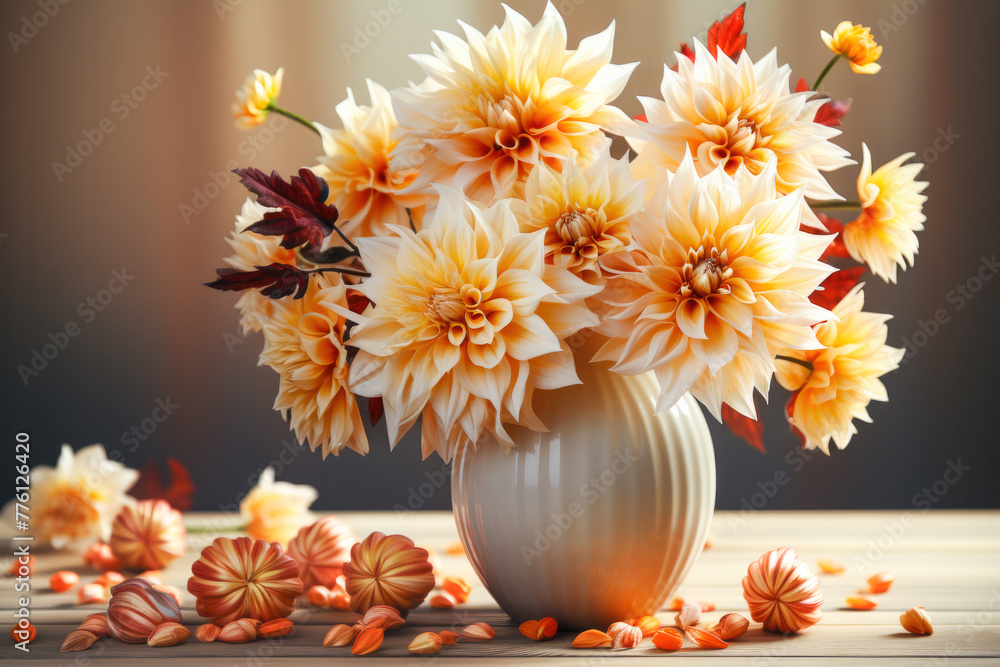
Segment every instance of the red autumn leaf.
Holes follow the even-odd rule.
[[[288,264],[274,263],[267,266],[255,266],[256,271],[241,271],[231,268],[216,269],[218,279],[204,285],[222,291],[242,291],[248,289],[259,289],[264,296],[276,299],[295,293],[295,299],[300,299],[305,295],[308,285],[309,273]]]
[[[849,111],[853,100],[842,101],[831,99],[830,99],[818,109],[813,121],[819,124],[834,127],[841,126],[841,120]],[[795,91],[796,93],[809,91],[810,89],[804,78],[800,77],[796,85]]]
[[[800,440],[802,447],[805,448],[806,444],[806,439],[804,435],[794,424],[792,419],[794,412],[794,406],[799,394],[798,390],[790,396],[785,408],[786,416],[790,429]]]
[[[745,1],[731,13],[720,21],[716,21],[709,27],[707,37],[707,48],[713,56],[718,57],[716,50],[720,49],[731,59],[736,59],[740,53],[745,49],[747,41],[747,35],[742,32],[744,27],[744,14],[746,7]]]
[[[759,418],[755,421],[741,414],[727,404],[723,404],[722,409],[722,416],[724,424],[737,436],[743,439],[749,444],[765,454],[766,452],[763,442],[763,425]]]
[[[831,99],[818,110],[814,118],[815,123],[832,127],[836,127],[841,125],[841,120],[849,111],[853,100],[841,101]]]
[[[336,206],[325,204],[330,192],[325,180],[317,178],[310,169],[300,169],[298,177],[292,177],[290,182],[285,182],[275,170],[269,175],[255,168],[232,170],[241,178],[240,182],[257,197],[257,202],[266,207],[281,209],[265,213],[263,219],[251,225],[245,230],[264,235],[283,236],[280,246],[291,249],[307,243],[317,247],[322,245],[324,239],[334,231],[338,213]]]
[[[170,486],[165,488],[161,472],[154,462],[150,461],[142,468],[139,478],[128,493],[138,500],[155,499],[164,499],[174,508],[181,511],[189,510],[193,506],[192,495],[196,489],[189,472],[184,465],[174,458],[170,457],[166,461],[170,474]]]
[[[731,59],[735,60],[746,47],[747,35],[742,32],[744,25],[744,14],[746,6],[745,2],[721,20],[713,22],[707,32],[707,49],[717,59],[719,48]],[[681,42],[679,53],[694,62],[696,58],[695,51],[685,42]],[[671,69],[677,71],[676,63]]]
[[[354,289],[349,289],[347,292],[347,297],[348,307],[351,312],[358,314],[364,313],[364,311],[371,302],[362,292]]]
[[[371,426],[375,426],[381,419],[384,413],[384,406],[382,397],[373,397],[368,400],[369,420]]]
[[[811,302],[831,311],[859,282],[861,277],[865,270],[865,266],[858,266],[839,270],[832,274],[823,281],[818,289],[809,296]]]
[[[816,212],[817,217],[828,233],[837,234],[820,257],[820,261],[824,261],[829,257],[847,258],[851,256],[843,240],[843,224],[838,220],[819,212]],[[811,232],[813,230],[803,227],[803,231]]]
[[[679,53],[687,58],[694,63],[696,56],[694,51],[686,42],[682,42],[680,45]],[[677,71],[677,65],[676,64],[671,68],[673,71]]]

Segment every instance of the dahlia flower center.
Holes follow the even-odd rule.
[[[91,495],[78,486],[65,485],[54,494],[50,502],[43,512],[43,516],[48,520],[57,523],[60,530],[82,530],[87,525],[97,520],[100,516],[91,501]]]
[[[741,117],[736,124],[736,129],[735,133],[731,134],[729,145],[731,154],[746,155],[756,144],[760,138],[760,131],[755,122]]]
[[[566,243],[579,247],[590,243],[596,231],[596,225],[591,215],[573,210],[562,214],[556,223],[555,228],[561,239]]]
[[[436,288],[434,293],[429,297],[427,308],[428,317],[442,325],[464,320],[466,306],[459,292],[449,288]]]
[[[683,282],[681,290],[684,296],[694,295],[698,297],[704,297],[714,293],[729,294],[730,288],[723,283],[733,275],[733,270],[725,266],[727,259],[725,250],[721,255],[716,247],[711,247],[708,251],[703,244],[696,250],[689,251],[688,259],[683,268]]]
[[[755,175],[762,170],[761,156],[754,154],[757,150],[766,146],[769,142],[769,137],[763,136],[759,126],[754,120],[739,116],[739,110],[731,114],[724,127],[703,128],[706,137],[716,144],[709,149],[709,156],[713,164],[724,164],[727,173],[733,174],[744,163]]]

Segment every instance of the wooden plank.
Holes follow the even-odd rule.
[[[714,546],[703,553],[679,594],[713,600],[718,609],[703,616],[708,624],[730,610],[748,614],[740,592],[747,565],[765,551],[787,543],[812,565],[819,558],[835,558],[848,565],[846,574],[821,577],[826,600],[823,622],[791,639],[763,633],[756,623],[746,635],[719,653],[687,648],[672,656],[676,659],[698,659],[700,664],[732,664],[754,658],[781,664],[812,664],[821,655],[842,664],[894,664],[953,659],[976,662],[1000,656],[1000,512],[918,512],[911,518],[900,512],[798,512],[716,513]],[[405,646],[420,631],[459,630],[470,622],[487,621],[498,631],[496,640],[482,644],[463,644],[446,648],[437,657],[461,664],[476,657],[476,664],[498,664],[505,658],[544,658],[547,664],[576,664],[585,658],[601,664],[611,656],[637,663],[663,659],[664,655],[647,645],[628,651],[582,651],[570,648],[573,633],[560,633],[552,642],[527,642],[480,585],[475,587],[469,604],[454,610],[439,610],[424,606],[412,612],[404,629],[388,634],[382,648],[367,660],[394,665],[411,658]],[[298,631],[294,637],[242,645],[202,644],[192,638],[183,646],[158,649],[105,640],[79,656],[100,663],[128,664],[153,658],[162,664],[213,664],[269,658],[306,665],[350,655],[346,649],[322,649],[321,639],[332,624],[353,622],[356,614],[315,609],[305,603],[292,614]],[[30,665],[69,664],[73,658],[57,653],[63,639],[87,614],[102,610],[102,606],[76,606],[74,591],[59,595],[45,590],[49,574],[60,569],[78,570],[84,583],[99,574],[81,567],[78,554],[39,553],[33,583],[32,612],[39,634],[30,654]],[[405,533],[436,552],[446,572],[475,578],[465,556],[448,556],[443,550],[458,537],[449,512],[405,513],[338,513],[360,536],[374,530]],[[899,578],[890,592],[877,597],[880,607],[867,613],[843,609],[843,599],[863,587],[866,576],[881,570],[893,571]],[[192,532],[187,553],[163,572],[164,581],[185,590],[191,564],[215,535]],[[929,608],[936,630],[932,637],[915,637],[903,632],[897,619],[902,610],[919,604]],[[218,515],[192,514],[185,517],[189,526],[227,527],[229,519]],[[8,579],[0,589],[0,611],[15,609],[17,597]],[[191,597],[186,594],[182,609],[187,625],[198,624]],[[664,624],[673,624],[674,612],[663,610],[657,615]],[[20,657],[4,651],[0,657]]]
[[[927,637],[910,635],[901,629],[866,625],[819,627],[792,637],[768,634],[755,627],[717,655],[728,660],[756,658],[803,658],[819,656],[866,657],[906,657],[916,661],[959,657],[1000,658],[1000,625],[972,626],[943,626]],[[203,644],[192,638],[180,646],[153,649],[145,645],[130,645],[110,639],[101,640],[82,655],[92,660],[139,660],[164,657],[191,659],[238,657],[242,660],[273,659],[283,662],[300,657],[345,657],[350,655],[349,647],[324,649],[320,644],[328,628],[318,625],[299,625],[295,636],[235,645],[219,643]],[[546,658],[559,657],[582,659],[616,657],[704,656],[709,652],[689,645],[680,651],[668,654],[653,647],[647,638],[640,647],[629,650],[584,650],[571,648],[572,633],[562,633],[548,642],[527,642],[511,623],[495,622],[496,640],[482,643],[460,643],[442,650],[441,658],[518,657]],[[419,632],[442,628],[438,626],[412,627],[408,626],[388,634],[377,655],[384,658],[413,659],[405,647]],[[70,625],[52,625],[43,627],[31,650],[31,658],[59,658],[58,650],[64,637],[75,628]]]

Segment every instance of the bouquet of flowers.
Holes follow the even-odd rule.
[[[915,260],[925,198],[911,152],[874,169],[865,144],[855,200],[849,201],[830,186],[825,174],[857,163],[834,141],[850,105],[820,91],[825,75],[843,59],[859,74],[876,74],[881,51],[866,28],[846,21],[821,37],[834,55],[812,86],[778,61],[776,49],[755,62],[747,52],[742,7],[711,26],[705,43],[682,44],[673,65],[665,67],[659,96],[639,98],[645,113],[632,119],[615,105],[637,63],[612,64],[614,24],[570,50],[561,14],[550,3],[536,25],[506,6],[506,20],[485,34],[462,22],[463,37],[440,31],[430,53],[412,56],[427,79],[390,91],[368,80],[369,105],[359,105],[352,91],[336,108],[342,127],[332,129],[277,106],[283,72],[254,71],[237,94],[233,112],[240,127],[256,126],[274,112],[294,119],[318,134],[325,154],[290,178],[252,168],[235,170],[250,193],[228,241],[234,251],[209,287],[238,291],[242,327],[265,337],[260,360],[280,376],[275,404],[302,442],[336,456],[345,446],[364,455],[368,445],[357,396],[366,396],[372,423],[384,414],[392,446],[420,419],[424,457],[435,451],[449,461],[459,447],[492,441],[511,448],[510,425],[545,430],[532,408],[532,394],[578,383],[574,355],[610,363],[612,371],[630,375],[654,372],[661,390],[656,410],[666,410],[689,391],[717,418],[761,448],[755,392],[767,399],[773,376],[789,392],[787,419],[807,448],[846,447],[871,400],[888,400],[880,376],[897,367],[904,351],[886,345],[888,315],[865,312],[861,277],[866,268],[888,283]],[[588,331],[599,344],[573,348],[568,339]],[[632,151],[612,155],[612,136],[625,139]],[[824,214],[831,208],[850,212],[842,222]],[[858,265],[835,269],[833,258]]]

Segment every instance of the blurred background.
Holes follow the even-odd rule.
[[[311,132],[275,118],[249,133],[236,130],[228,110],[234,91],[252,68],[286,68],[281,105],[328,125],[336,125],[335,106],[352,86],[366,104],[365,77],[392,88],[423,77],[407,54],[428,52],[433,28],[457,32],[459,18],[484,31],[504,17],[495,0],[357,0],[273,2],[242,0],[103,1],[7,0],[0,7],[0,25],[7,37],[0,60],[5,93],[0,111],[4,167],[0,244],[4,321],[0,360],[4,437],[30,433],[33,465],[54,463],[62,442],[77,448],[99,441],[134,469],[175,456],[190,469],[196,486],[195,510],[233,509],[265,465],[275,465],[278,478],[319,488],[318,510],[450,508],[450,494],[437,457],[421,462],[417,428],[391,454],[379,424],[367,459],[348,451],[329,460],[298,446],[272,405],[278,376],[256,364],[261,338],[240,336],[233,296],[203,288],[230,249],[224,240],[246,195],[228,169],[249,165],[286,174],[315,163],[321,148]],[[911,348],[901,369],[885,378],[891,403],[871,405],[874,424],[863,424],[845,452],[803,453],[782,420],[786,393],[776,386],[764,417],[767,454],[759,453],[713,422],[720,509],[1000,507],[998,435],[993,424],[1000,360],[997,354],[1000,231],[987,182],[996,149],[997,3],[932,0],[864,0],[815,3],[790,0],[750,0],[746,14],[749,52],[756,60],[777,45],[779,61],[812,82],[831,56],[818,35],[846,18],[870,26],[884,51],[878,76],[855,75],[842,63],[823,84],[836,98],[855,100],[838,141],[857,157],[864,139],[877,166],[912,150],[925,165],[927,226],[915,268],[901,274],[898,287],[869,279],[867,310],[893,313],[889,343]],[[621,0],[559,0],[572,44],[616,21],[615,63],[641,61],[618,105],[632,116],[642,112],[635,95],[658,95],[663,63],[673,64],[678,42],[704,37],[709,23],[735,8],[735,1]],[[857,171],[850,167],[831,177],[836,188],[852,198]],[[510,0],[532,23],[542,15],[542,0]],[[957,482],[942,482],[948,469],[962,471]]]

